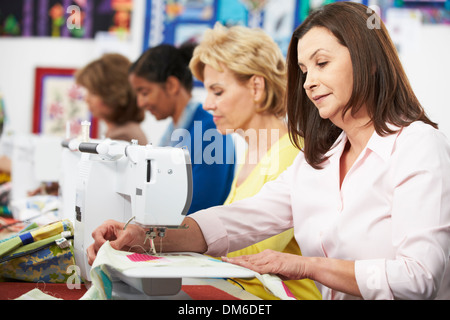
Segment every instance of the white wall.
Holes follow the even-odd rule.
[[[42,67],[80,68],[107,51],[111,51],[111,44],[107,41],[100,41],[99,38],[86,40],[76,39],[31,37],[29,38],[0,38],[0,90],[4,99],[8,120],[8,130],[18,133],[30,133],[32,129],[32,121],[35,67]],[[132,61],[136,60],[142,52],[145,11],[145,0],[134,0],[134,9],[130,39],[123,41],[114,42],[113,49],[125,55]],[[152,142],[156,141],[167,124],[167,121],[157,122],[152,115],[148,114],[142,126]]]
[[[38,66],[45,67],[81,67],[99,56],[104,49],[97,40],[62,39],[40,38],[0,38],[0,90],[3,94],[9,120],[9,127],[16,132],[27,133],[31,132],[34,86],[34,68]],[[440,25],[424,25],[415,34],[415,38],[410,40],[416,44],[415,48],[405,51],[401,56],[406,71],[419,99],[432,119],[438,122],[446,135],[450,137],[450,104],[447,96],[450,89],[448,78],[450,74],[450,26]],[[135,0],[135,7],[131,29],[131,38],[128,43],[121,43],[117,48],[132,60],[136,59],[142,51],[145,4],[145,0]],[[142,125],[152,142],[158,141],[161,134],[167,124],[167,120],[158,122],[150,114]]]
[[[90,40],[83,41],[68,39],[59,39],[27,38],[29,39],[15,38],[6,39],[0,38],[0,89],[3,94],[4,100],[7,110],[8,119],[13,130],[19,132],[27,132],[31,130],[34,86],[35,67],[80,67],[92,58],[92,54],[94,47],[94,42]]]
[[[413,88],[419,100],[427,113],[432,120],[438,123],[439,127],[447,136],[450,140],[450,100],[449,96],[450,90],[450,25],[425,25],[417,31],[417,44],[406,53],[401,56],[404,67]]]

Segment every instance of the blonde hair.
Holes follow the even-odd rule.
[[[189,66],[194,76],[202,82],[204,81],[203,73],[206,64],[220,72],[224,71],[222,66],[226,66],[235,76],[238,81],[245,82],[250,79],[253,75],[262,76],[265,80],[265,95],[262,101],[262,106],[259,112],[267,111],[277,116],[282,117],[286,115],[286,109],[284,101],[286,82],[286,75],[285,60],[279,48],[272,38],[262,30],[256,28],[252,29],[241,26],[225,27],[219,23],[216,23],[213,29],[209,29],[204,33],[202,41],[195,49]]]

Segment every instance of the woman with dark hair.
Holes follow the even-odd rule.
[[[136,97],[128,81],[128,73],[131,63],[125,56],[113,53],[108,53],[90,63],[76,72],[75,77],[77,84],[86,89],[86,94],[85,99],[93,116],[100,120],[105,122],[106,126],[105,138],[128,141],[137,140],[139,144],[144,145],[148,142],[146,135],[140,126],[145,117],[145,112],[139,108],[136,103]]]
[[[300,152],[293,164],[277,180],[267,183],[256,196],[232,204],[195,213],[185,220],[190,229],[179,233],[168,233],[163,249],[167,251],[190,251],[221,255],[281,232],[293,226],[296,239],[301,248],[302,256],[267,250],[259,254],[223,259],[263,274],[277,274],[283,279],[313,279],[321,290],[323,299],[450,299],[450,146],[448,140],[427,117],[412,91],[388,34],[380,19],[380,28],[368,28],[368,20],[373,13],[361,4],[350,2],[337,2],[325,6],[311,14],[293,34],[287,59],[288,69],[287,93],[289,130],[292,140],[297,142],[304,138],[304,152]],[[95,244],[88,249],[91,261],[105,239],[112,240],[112,246],[119,249],[143,242],[145,232],[136,226],[126,232],[118,231],[123,224],[108,222],[94,232]],[[110,237],[107,230],[116,230],[115,237]],[[244,219],[254,223],[243,224]]]
[[[195,77],[204,83],[206,90],[204,108],[212,113],[218,130],[223,134],[230,130],[237,133],[245,142],[247,147],[242,161],[237,169],[230,193],[224,205],[253,196],[268,182],[274,180],[292,164],[299,151],[292,143],[289,137],[286,121],[286,107],[284,99],[286,80],[285,60],[279,47],[270,36],[261,29],[238,26],[226,27],[217,22],[214,28],[206,30],[194,52],[190,67]],[[240,250],[228,253],[230,257],[253,254],[269,249],[301,255],[301,251],[294,237],[294,230],[291,228],[286,231]],[[295,281],[288,281],[284,283],[297,299],[320,299],[320,294],[313,282],[307,279]],[[262,299],[278,299],[257,279],[241,279],[233,278],[231,282]]]
[[[302,37],[314,28],[323,28],[333,35],[341,46],[346,47],[350,56],[353,80],[351,86],[348,82],[343,84],[350,90],[350,97],[342,109],[342,117],[349,116],[362,119],[360,115],[364,114],[368,122],[366,127],[369,131],[373,128],[381,137],[398,131],[391,126],[399,128],[406,126],[415,121],[421,121],[436,128],[436,124],[429,120],[414,93],[401,64],[395,47],[389,37],[384,25],[381,23],[378,28],[369,29],[368,20],[373,13],[361,6],[349,4],[343,4],[325,8],[314,13],[294,32],[289,50],[287,59],[288,67],[288,82],[287,95],[288,115],[291,138],[299,148],[303,145],[302,136],[305,140],[305,157],[311,166],[318,168],[324,159],[324,155],[331,147],[344,129],[330,118],[322,117],[320,110],[314,103],[317,97],[312,96],[306,81],[307,69],[302,67],[298,60],[300,52],[298,43]],[[320,62],[319,68],[325,68],[325,62]]]
[[[187,43],[178,48],[171,45],[164,44],[148,49],[141,56],[130,68],[129,80],[136,93],[138,106],[151,112],[158,121],[170,117],[172,120],[158,145],[165,146],[187,147],[190,152],[193,178],[193,198],[188,214],[213,206],[223,204],[228,195],[234,175],[234,144],[230,135],[222,135],[217,131],[211,114],[203,109],[201,104],[196,102],[192,99],[193,77],[189,68],[189,64],[195,44]]]

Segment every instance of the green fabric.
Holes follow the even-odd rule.
[[[19,247],[22,243],[18,237],[18,235],[20,235],[26,232],[28,232],[37,228],[39,227],[36,223],[32,223],[16,234],[13,235],[8,238],[7,238],[0,240],[0,258],[4,255],[5,255],[9,252]]]
[[[9,253],[19,248],[22,246],[22,242],[20,238],[16,236],[16,237],[11,238],[1,243],[0,248],[0,258]]]
[[[60,234],[62,230],[63,231],[72,231],[73,229],[70,221],[66,220],[62,220],[52,224],[41,227],[39,227],[35,224],[30,226],[26,228],[21,232],[11,237],[0,242],[0,262],[4,255],[10,254],[21,247],[24,247],[29,250],[34,250],[36,247],[35,243],[40,243],[37,245],[41,245],[49,243],[50,241],[44,242],[50,237],[56,234],[61,238]],[[20,236],[25,234],[29,232],[35,241],[24,246],[20,237]],[[40,238],[45,238],[41,240]]]
[[[31,282],[58,283],[63,283],[67,281],[71,275],[68,271],[68,267],[75,264],[72,244],[65,248],[59,247],[55,241],[62,238],[61,232],[69,231],[70,237],[73,235],[73,226],[69,220],[64,220],[41,227],[35,228],[27,228],[26,232],[31,234],[34,241],[24,246],[20,238],[25,232],[22,232],[0,243],[0,281],[17,280]]]
[[[29,245],[21,246],[21,245],[13,251],[8,253],[7,255],[3,256],[0,257],[0,262],[6,261],[12,259],[13,259],[17,256],[20,256],[24,254],[32,252],[39,249],[39,248],[43,248],[61,238],[61,235],[56,235],[51,237],[28,244]],[[19,240],[20,242],[20,237]]]

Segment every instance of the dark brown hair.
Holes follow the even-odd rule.
[[[352,2],[338,2],[326,5],[310,14],[300,26],[294,31],[289,47],[287,57],[288,78],[287,85],[288,126],[291,140],[297,147],[301,147],[301,137],[304,137],[304,151],[307,162],[315,168],[319,168],[326,152],[328,152],[342,131],[328,119],[322,119],[313,103],[307,97],[303,85],[306,78],[298,66],[298,41],[310,30],[315,27],[323,27],[329,30],[343,46],[347,47],[351,56],[353,71],[353,88],[351,97],[344,109],[344,113],[349,112],[354,115],[364,104],[377,133],[381,136],[394,133],[389,124],[400,127],[408,126],[412,122],[420,120],[437,128],[436,124],[429,120],[412,89],[402,66],[396,50],[382,21],[378,18],[376,26],[369,23],[375,13],[364,5]]]
[[[194,82],[192,74],[189,68],[189,63],[192,57],[194,49],[197,44],[193,42],[184,42],[179,48],[169,44],[163,44],[147,49],[131,67],[129,72],[145,79],[150,82],[157,83],[163,85],[171,75],[179,80],[181,84],[188,92],[192,91]]]
[[[111,54],[105,54],[100,58],[90,63],[83,68],[77,71],[75,75],[76,82],[88,90],[93,94],[100,96],[104,104],[108,106],[112,111],[106,120],[120,125],[129,121],[141,123],[145,117],[145,110],[137,106],[136,98],[128,79],[128,72],[131,62],[125,57],[119,54],[109,53]]]

